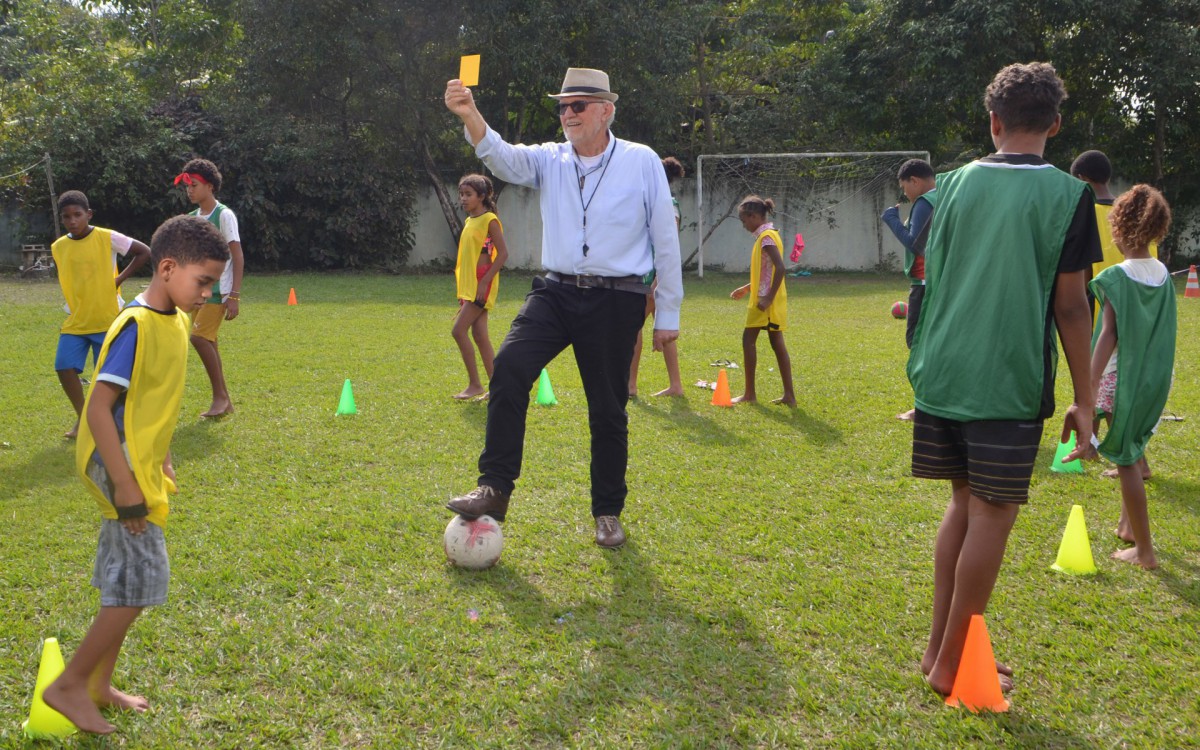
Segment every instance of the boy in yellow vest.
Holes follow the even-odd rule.
[[[230,254],[215,226],[198,217],[182,216],[169,219],[155,232],[150,245],[154,274],[148,289],[122,310],[104,338],[94,379],[87,398],[76,451],[76,467],[103,515],[92,582],[101,592],[101,606],[98,615],[64,672],[44,690],[44,701],[84,731],[105,735],[116,729],[100,714],[99,707],[147,711],[146,699],[117,690],[111,683],[115,662],[127,632],[143,608],[166,602],[169,567],[163,533],[168,510],[167,494],[176,490],[169,447],[178,418],[184,388],[190,324],[185,314],[203,307]]]
[[[175,185],[184,184],[189,201],[198,208],[191,213],[211,222],[219,231],[228,246],[230,256],[212,297],[194,317],[191,341],[202,361],[211,382],[213,397],[210,407],[200,417],[219,418],[234,412],[223,372],[223,365],[217,342],[217,335],[222,322],[236,318],[240,310],[240,289],[242,284],[244,262],[237,219],[233,211],[216,199],[222,184],[222,175],[214,163],[206,159],[197,158],[187,162],[175,180]]]
[[[79,376],[84,369],[89,351],[94,363],[106,332],[120,310],[120,288],[123,282],[149,260],[150,250],[145,244],[114,231],[89,225],[93,214],[86,196],[82,191],[70,190],[59,196],[57,207],[67,234],[52,243],[52,252],[63,294],[67,302],[68,316],[61,328],[54,365],[59,379],[77,415],[75,425],[63,435],[68,438],[76,438],[84,397],[83,387]],[[120,255],[129,258],[129,264],[118,274],[117,259]]]

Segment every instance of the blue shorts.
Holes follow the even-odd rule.
[[[61,333],[58,342],[55,360],[55,371],[72,370],[81,374],[85,368],[89,349],[92,354],[93,365],[95,364],[107,333],[102,332],[91,334],[75,334]]]

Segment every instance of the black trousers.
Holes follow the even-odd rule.
[[[591,440],[591,495],[593,516],[621,514],[628,489],[625,482],[628,454],[628,379],[634,344],[645,317],[645,295],[605,289],[582,288],[537,277],[497,354],[490,383],[485,445],[479,460],[479,483],[510,493],[520,473],[530,392],[542,369],[570,344],[573,349],[587,399]]]

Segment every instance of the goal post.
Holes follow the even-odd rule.
[[[707,257],[709,263],[740,271],[748,267],[749,255],[743,228],[736,222],[737,206],[745,195],[754,194],[774,200],[775,210],[771,218],[784,239],[785,260],[797,233],[803,234],[806,248],[800,264],[810,267],[846,270],[864,270],[884,266],[890,253],[900,253],[886,244],[885,229],[879,217],[885,207],[900,201],[896,172],[907,159],[929,159],[928,151],[879,151],[875,152],[827,152],[759,154],[708,154],[699,156],[696,171],[697,243],[695,251],[685,264],[696,258],[699,277],[703,277]]]

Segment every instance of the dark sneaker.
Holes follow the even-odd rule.
[[[448,502],[446,507],[467,519],[472,520],[484,515],[489,516],[499,522],[504,521],[511,493],[505,493],[487,485],[480,485],[463,496],[457,497]]]
[[[626,536],[618,517],[609,515],[607,516],[599,516],[595,518],[596,527],[595,538],[596,544],[605,548],[618,548],[626,542]]]

